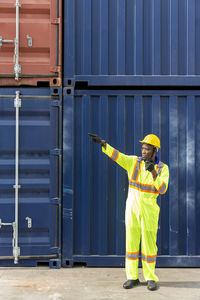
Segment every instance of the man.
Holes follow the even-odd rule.
[[[156,154],[160,147],[160,140],[156,135],[152,134],[147,135],[141,142],[142,144],[142,157],[124,155],[112,147],[98,136],[93,134],[89,134],[94,142],[96,142],[102,145],[102,151],[127,171],[129,182],[129,189],[126,204],[125,222],[126,226],[126,270],[127,280],[123,286],[125,289],[129,289],[139,285],[138,272],[139,250],[140,240],[141,238],[141,254],[143,271],[144,277],[147,282],[147,288],[152,291],[158,288],[157,284],[158,278],[155,273],[155,268],[157,253],[157,248],[156,244],[159,214],[160,207],[157,204],[157,198],[159,194],[163,194],[167,191],[169,176],[168,166],[159,160]]]

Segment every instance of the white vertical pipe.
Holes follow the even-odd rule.
[[[14,234],[14,243],[13,248],[14,246],[13,252],[15,260],[14,262],[15,264],[18,263],[18,258],[20,250],[18,246],[18,191],[20,187],[19,182],[19,109],[21,106],[21,100],[19,97],[19,91],[16,91],[16,97],[14,101],[14,105],[16,109],[16,141],[15,160],[15,186],[14,184],[15,192],[15,215]]]
[[[21,3],[20,5],[19,0],[16,0],[15,7],[16,5],[16,30],[15,47],[15,64],[14,68],[15,76],[15,80],[19,81],[19,74],[21,71],[21,69],[19,63],[19,7],[21,7]]]
[[[16,111],[16,144],[15,161],[15,186],[16,184],[15,193],[15,216],[16,228],[17,230],[18,224],[18,194],[19,172],[19,108],[18,103],[15,103]],[[16,102],[18,102],[19,98],[19,93],[17,90],[16,95]],[[18,234],[16,234],[16,244],[18,244]]]

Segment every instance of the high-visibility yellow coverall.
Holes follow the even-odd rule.
[[[168,166],[160,161],[155,162],[155,169],[158,175],[154,181],[151,172],[145,170],[145,163],[141,157],[124,155],[112,147],[108,144],[106,144],[106,149],[102,146],[102,151],[127,171],[128,175],[129,183],[128,197],[126,203],[125,221],[126,227],[126,271],[127,279],[138,280],[138,270],[139,252],[140,238],[141,240],[141,253],[143,272],[145,280],[151,280],[158,281],[158,278],[155,273],[155,268],[157,253],[157,248],[156,244],[158,224],[159,214],[160,209],[157,203],[157,198],[159,194],[163,194],[167,191],[169,176]]]

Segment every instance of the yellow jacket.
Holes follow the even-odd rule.
[[[106,144],[106,149],[102,146],[102,151],[123,168],[127,171],[128,175],[129,183],[129,189],[127,201],[127,207],[132,207],[134,213],[138,216],[142,214],[148,215],[148,219],[149,221],[147,225],[149,229],[152,227],[152,230],[156,230],[159,213],[159,208],[156,202],[157,198],[159,194],[165,194],[167,190],[168,186],[169,176],[169,170],[167,165],[160,161],[158,164],[155,164],[155,169],[158,175],[154,181],[153,177],[151,172],[145,170],[145,163],[141,157],[133,156],[126,155],[121,153],[117,150],[112,147],[108,144]]]

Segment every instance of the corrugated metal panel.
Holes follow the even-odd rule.
[[[177,85],[200,85],[200,41],[199,37],[200,31],[200,4],[198,0],[94,0],[66,0],[64,4],[64,14],[65,18],[64,35],[64,86],[70,85],[67,80],[88,81],[89,85]]]
[[[104,155],[98,145],[89,141],[88,132],[96,133],[123,153],[140,155],[142,147],[138,141],[148,133],[156,133],[161,139],[161,150],[158,157],[169,165],[170,173],[170,179],[168,192],[158,200],[161,210],[158,234],[158,266],[200,266],[200,225],[198,221],[200,217],[200,204],[199,200],[200,190],[198,182],[200,174],[198,166],[200,162],[200,156],[198,150],[200,143],[199,131],[200,127],[200,91],[189,90],[177,91],[164,90],[150,91],[139,90],[135,91],[75,91],[75,96],[69,94],[70,90],[65,88],[64,107],[64,193],[63,206],[64,210],[63,241],[63,266],[79,262],[95,266],[119,266],[124,264],[125,229],[124,218],[125,203],[128,182],[125,171]]]
[[[61,85],[61,49],[62,35],[61,31],[62,19],[62,9],[61,0],[45,0],[41,1],[25,0],[18,2],[22,5],[19,9],[19,63],[21,66],[20,80],[16,82],[14,72],[14,63],[13,59],[15,50],[14,42],[7,43],[3,42],[0,45],[0,85],[37,85],[38,82],[45,81],[49,81],[50,85],[57,86]],[[0,36],[3,40],[13,40],[16,36],[16,15],[15,0],[0,0]],[[32,45],[29,43],[32,38]]]
[[[21,107],[19,111],[19,183],[21,187],[19,190],[19,246],[21,250],[19,264],[17,265],[34,265],[39,261],[48,261],[51,267],[60,267],[60,226],[61,220],[60,215],[61,193],[61,124],[62,120],[61,109],[61,94],[59,89],[39,89],[20,89]],[[15,89],[0,89],[0,134],[1,138],[0,149],[0,218],[3,223],[12,223],[15,219],[15,194],[13,186],[15,182],[15,109],[14,105]],[[13,265],[12,252],[12,226],[2,226],[0,229],[0,265]],[[26,217],[32,218],[32,227],[28,229]]]

